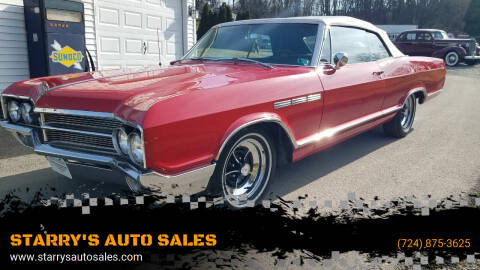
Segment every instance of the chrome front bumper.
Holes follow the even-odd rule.
[[[25,146],[32,148],[35,153],[46,156],[50,156],[64,159],[69,168],[88,167],[91,174],[96,175],[100,175],[106,178],[117,178],[118,179],[106,179],[121,184],[126,183],[133,191],[138,192],[145,190],[158,194],[169,195],[194,194],[205,190],[215,169],[215,164],[210,165],[178,175],[164,175],[151,171],[141,172],[127,162],[122,162],[117,160],[113,157],[77,152],[57,148],[46,144],[42,144],[37,133],[33,128],[12,124],[7,121],[1,121],[0,126],[11,132],[14,137]],[[124,177],[123,181],[118,181],[119,175]]]

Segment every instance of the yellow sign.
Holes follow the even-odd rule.
[[[56,63],[60,63],[67,67],[69,67],[75,64],[75,63],[79,63],[82,62],[84,56],[83,56],[82,52],[78,51],[76,51],[70,47],[69,46],[65,46],[60,50],[56,51],[52,51],[52,53],[50,57],[52,61]]]

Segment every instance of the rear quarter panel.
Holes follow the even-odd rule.
[[[385,93],[382,108],[388,108],[399,105],[402,105],[410,92],[411,91],[417,89],[424,89],[427,93],[433,93],[443,88],[446,72],[445,65],[442,59],[427,57],[417,57],[401,56],[403,57],[389,58],[379,62],[380,66],[384,72],[385,87]]]

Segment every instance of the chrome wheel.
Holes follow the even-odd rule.
[[[445,61],[446,65],[452,67],[457,65],[459,61],[459,54],[453,51],[448,53],[447,54],[445,57]]]
[[[400,112],[402,116],[400,124],[404,132],[408,132],[411,128],[412,126],[416,108],[415,99],[413,96],[409,96]]]
[[[272,152],[268,142],[262,135],[255,133],[250,133],[239,139],[233,146],[228,153],[222,171],[222,187],[225,198],[232,206],[240,208],[246,206],[248,201],[256,201],[262,194],[269,181],[272,168]]]

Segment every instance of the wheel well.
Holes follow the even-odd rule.
[[[459,55],[460,55],[456,50],[452,49],[448,50],[444,55],[444,57],[448,54],[452,52],[454,52],[458,54]]]
[[[283,165],[292,162],[292,156],[294,147],[287,133],[281,125],[275,122],[271,122],[265,121],[267,122],[261,122],[250,125],[243,128],[242,130],[246,129],[259,128],[263,129],[270,134],[274,141],[272,142],[275,148],[277,155],[277,165]]]
[[[422,91],[418,91],[414,93],[414,97],[419,100],[419,104],[423,104],[425,100],[426,97],[424,92]]]

